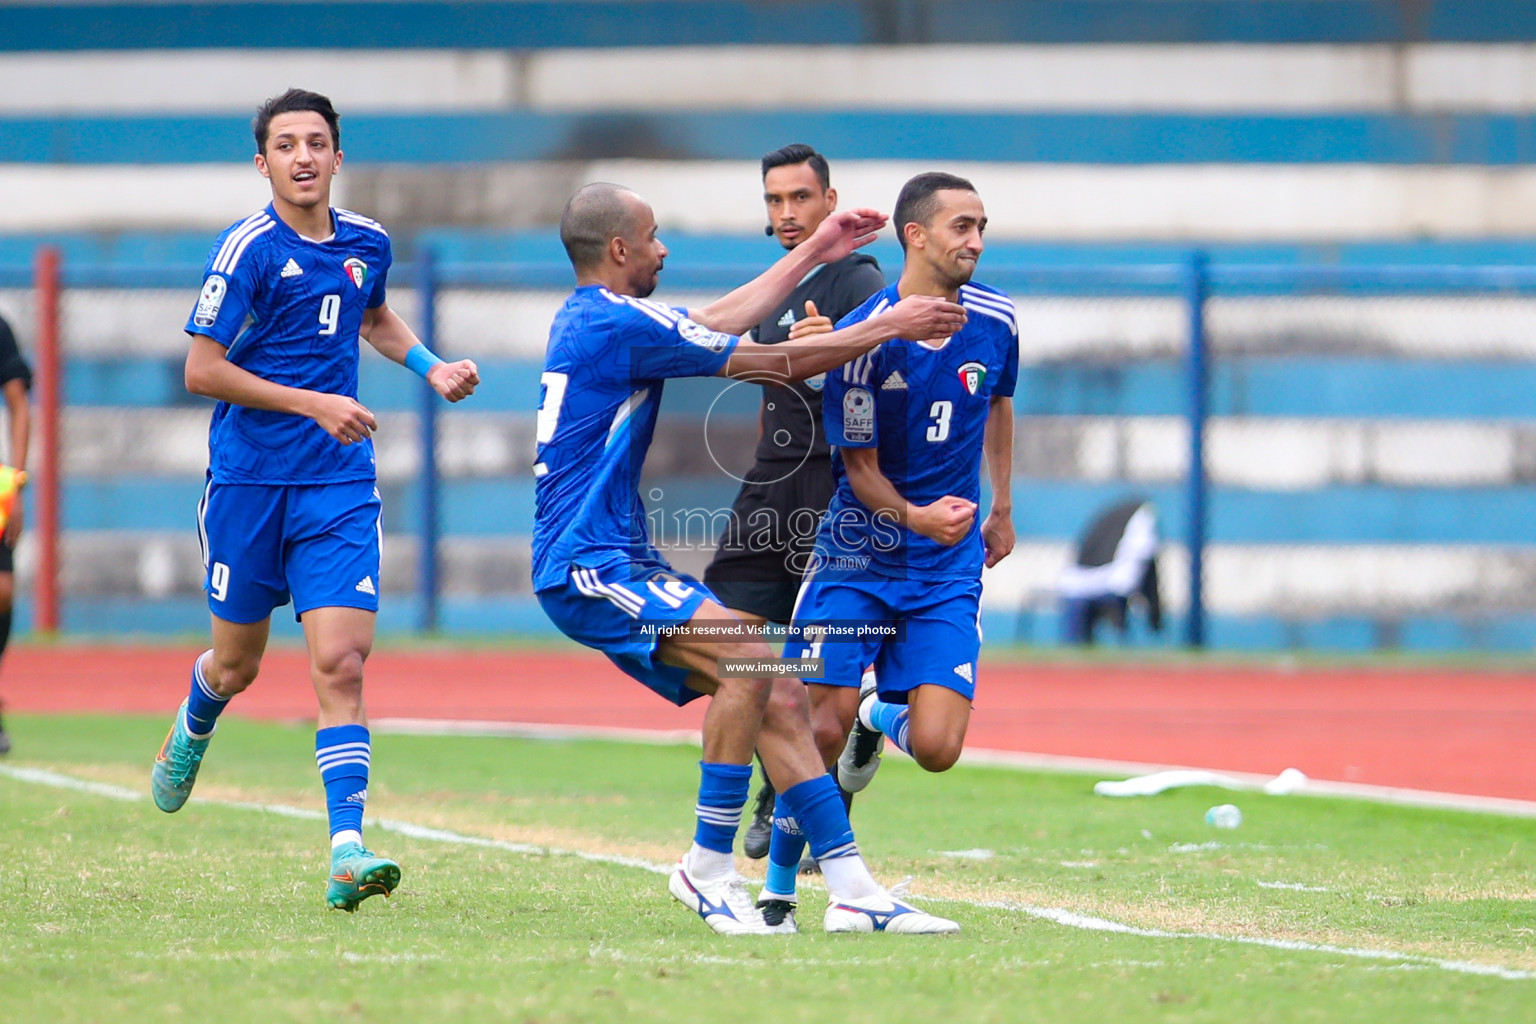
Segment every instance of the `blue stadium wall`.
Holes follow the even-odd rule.
[[[324,40],[317,57],[505,53],[519,74],[630,56],[684,82],[689,64],[792,50],[814,38],[817,59],[867,61],[984,56],[1031,88],[1027,65],[1040,53],[1078,60],[1085,81],[1106,61],[1209,60],[1174,99],[1138,103],[1134,80],[1093,107],[1047,98],[989,98],[986,108],[924,108],[913,89],[786,108],[728,99],[636,104],[619,91],[593,99],[568,78],[566,95],[444,99],[417,109],[400,99],[342,106],[350,188],[391,225],[400,260],[432,250],[448,275],[511,262],[528,290],[553,294],[569,284],[548,216],[461,211],[438,223],[410,216],[433,191],[544,173],[555,189],[586,175],[630,173],[652,190],[674,251],[665,288],[683,300],[747,276],[776,254],[754,225],[756,157],[792,139],[811,139],[828,153],[847,200],[886,206],[903,175],[937,162],[970,172],[997,210],[985,268],[1019,295],[1090,312],[1096,300],[1125,304],[1134,330],[1165,321],[1172,291],[1031,280],[1026,267],[1179,264],[1194,247],[1211,253],[1213,265],[1529,264],[1536,255],[1536,222],[1523,202],[1536,141],[1536,104],[1522,95],[1505,103],[1498,80],[1465,97],[1443,83],[1480,62],[1521,69],[1520,45],[1536,39],[1536,3],[1280,0],[756,3],[614,2],[593,3],[288,3],[43,5],[0,8],[0,80],[55,81],[142,55],[173,62],[212,57],[239,71]],[[178,308],[217,229],[246,211],[222,200],[188,211],[188,196],[262,194],[249,169],[248,98],[199,106],[194,88],[168,102],[150,85],[110,76],[92,86],[0,99],[0,183],[21,200],[0,216],[0,306],[30,338],[23,282],[38,244],[60,246],[77,293],[151,308],[130,332],[75,338],[65,392],[82,425],[127,424],[166,445],[133,468],[135,453],[80,451],[65,491],[66,529],[80,541],[66,627],[84,631],[194,631],[202,620],[186,549],[200,478],[186,463],[203,406],[180,391]],[[1217,357],[1211,414],[1238,423],[1257,416],[1350,439],[1369,424],[1414,421],[1493,429],[1500,443],[1522,452],[1536,355],[1517,344],[1526,310],[1473,304],[1497,337],[1480,348],[1453,336],[1356,351]],[[1477,480],[1371,478],[1381,466],[1299,488],[1218,483],[1210,511],[1213,543],[1269,552],[1451,551],[1472,562],[1528,547],[1534,501],[1521,455]],[[1062,558],[1094,509],[1132,490],[1155,498],[1171,540],[1184,536],[1180,483],[1163,468],[1133,477],[1086,476],[1067,448],[1092,431],[1154,436],[1184,411],[1175,352],[1134,353],[1111,340],[1026,361],[1018,403],[1021,422],[1067,446],[1031,453],[1017,482],[1019,531],[1038,567]],[[453,631],[543,630],[543,619],[517,584],[498,594],[467,567],[476,557],[517,574],[531,519],[531,484],[522,455],[446,473],[444,505],[451,574],[443,621]],[[1217,645],[1528,649],[1536,636],[1532,610],[1506,604],[1351,611],[1323,606],[1216,614],[1211,635]],[[537,395],[537,354],[526,345],[448,334],[443,345],[482,360],[489,383],[463,427],[480,443],[527,433]],[[989,636],[1041,641],[1056,635],[1048,570],[1041,569],[991,604]],[[1100,183],[1112,216],[1058,215],[1008,201],[1076,178]],[[409,422],[418,402],[410,376],[365,358],[363,397],[386,416]],[[1229,102],[1221,60],[1252,55],[1295,77]],[[411,472],[395,468],[385,485],[397,558],[420,522]],[[693,469],[662,480],[663,489],[689,504],[720,504],[730,487]],[[385,628],[407,629],[419,620],[406,559],[386,603]],[[83,201],[113,183],[164,178],[178,183],[136,202]],[[669,388],[668,414],[697,425],[715,392]],[[1364,293],[1318,314],[1329,332],[1357,315],[1389,317]],[[1293,98],[1314,57],[1347,84]],[[1401,190],[1403,211],[1348,217],[1381,189]],[[1198,199],[1211,181],[1209,203],[1131,217],[1168,194]],[[1293,195],[1296,214],[1268,218],[1245,198]],[[86,558],[137,560],[137,571],[91,577]],[[744,199],[697,210],[699,194],[729,187]],[[741,402],[725,418],[747,431],[755,408]],[[876,250],[889,273],[900,257],[886,241]],[[1476,195],[1462,210],[1439,195]],[[93,323],[84,300],[75,325]]]

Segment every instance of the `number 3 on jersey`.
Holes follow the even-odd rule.
[[[930,409],[929,416],[934,418],[935,422],[930,424],[926,432],[926,439],[930,442],[942,442],[948,438],[950,431],[950,423],[953,405],[951,401],[945,400],[934,401]]]
[[[557,428],[562,403],[569,379],[568,374],[550,371],[541,374],[540,382],[543,391],[536,419],[536,444],[545,444],[552,440]],[[534,466],[535,476],[542,476],[547,470],[545,463],[539,463]]]

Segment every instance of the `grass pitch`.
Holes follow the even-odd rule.
[[[1125,801],[1093,797],[1090,778],[964,767],[934,778],[893,757],[854,808],[860,845],[886,883],[912,875],[912,891],[964,925],[960,937],[826,936],[820,932],[821,890],[805,889],[799,937],[719,938],[667,897],[660,873],[690,840],[697,749],[602,743],[375,735],[370,804],[369,846],[403,863],[402,889],[347,916],[324,907],[326,848],[311,729],[228,719],[221,726],[190,804],[168,817],[147,800],[149,763],[166,727],[160,719],[8,716],[18,749],[0,766],[0,1017],[7,1021],[708,1021],[1140,1021],[1507,1021],[1536,1019],[1536,822],[1474,814],[1388,807],[1358,802],[1190,790]],[[1244,826],[1228,833],[1204,825],[1205,808],[1231,799],[1244,809]],[[15,774],[35,768],[107,785],[96,793]]]

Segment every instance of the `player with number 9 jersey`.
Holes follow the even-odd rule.
[[[360,349],[356,343],[365,311],[383,305],[392,257],[389,236],[377,222],[342,209],[334,210],[334,235],[323,243],[300,236],[268,206],[220,234],[206,264],[201,292],[185,329],[189,334],[204,335],[226,347],[228,361],[264,379],[292,387],[357,398]],[[210,477],[215,483],[306,484],[375,479],[374,449],[370,438],[341,447],[311,418],[221,402],[217,404],[209,427]]]
[[[317,700],[316,762],[326,793],[331,853],[326,899],[330,907],[351,911],[372,895],[388,895],[400,881],[400,866],[364,848],[362,833],[372,746],[362,696],[364,663],[372,650],[381,584],[382,525],[372,435],[378,421],[358,400],[360,341],[419,374],[443,398],[455,402],[472,393],[480,378],[472,361],[445,362],[429,352],[385,299],[391,242],[379,223],[329,204],[332,179],[342,165],[339,116],[327,96],[292,88],[262,103],[252,123],[255,169],[271,184],[272,202],[222,233],[210,253],[198,296],[185,328],[190,340],[184,376],[189,392],[216,399],[209,432],[209,471],[198,514],[213,645],[193,662],[187,693],[151,769],[151,792],[159,809],[174,813],[188,800],[218,720],[232,698],[255,682],[266,649],[272,612],[291,601],[304,633]]]

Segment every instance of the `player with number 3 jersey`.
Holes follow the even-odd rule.
[[[836,450],[833,466],[836,490],[818,536],[810,572],[798,598],[785,656],[823,658],[823,674],[806,677],[819,752],[849,793],[863,789],[878,764],[879,748],[886,736],[928,771],[944,771],[954,764],[962,747],[975,691],[980,632],[981,569],[1003,559],[1015,544],[1011,518],[1012,402],[1018,367],[1016,309],[1005,294],[970,280],[983,247],[984,208],[970,181],[934,171],[909,180],[897,201],[895,221],[906,256],[900,280],[845,317],[840,328],[878,314],[907,295],[949,296],[968,311],[964,328],[940,342],[904,338],[888,342],[828,375],[823,405],[827,437]],[[763,904],[794,903],[796,871],[805,841],[783,823],[793,819],[782,807],[776,811]],[[983,461],[990,479],[993,503],[984,523],[977,518]],[[853,624],[881,624],[899,633],[849,635]]]
[[[366,217],[329,206],[331,180],[342,164],[338,116],[326,96],[291,89],[263,104],[253,122],[257,170],[271,182],[272,203],[224,231],[210,253],[199,295],[185,328],[192,340],[185,371],[188,390],[218,400],[210,424],[208,481],[198,512],[214,645],[193,664],[188,697],[179,710],[152,769],[152,794],[162,811],[176,812],[188,799],[220,713],[258,674],[274,610],[292,601],[305,636],[319,706],[316,758],[327,795],[331,840],[328,905],[349,911],[374,894],[388,895],[400,881],[399,865],[364,848],[361,829],[372,752],[362,697],[363,664],[372,647],[380,586],[381,513],[371,435],[377,420],[358,400],[359,339],[421,375],[442,397],[454,402],[472,393],[480,378],[472,361],[444,362],[427,350],[385,300],[392,251],[386,230]]]

